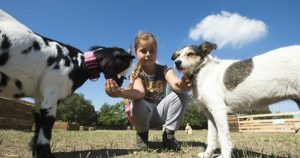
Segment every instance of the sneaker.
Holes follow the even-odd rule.
[[[147,132],[140,133],[136,133],[136,144],[139,149],[148,149],[148,132],[149,134],[148,130]]]
[[[163,148],[164,148],[168,150],[178,151],[182,149],[181,148],[179,144],[175,138],[175,131],[170,130],[166,129],[165,129],[163,134],[162,136],[162,140]]]

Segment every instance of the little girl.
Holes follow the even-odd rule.
[[[125,90],[120,88],[113,79],[108,79],[105,84],[105,90],[108,95],[112,97],[119,97],[126,98],[132,101],[131,118],[136,131],[137,131],[136,138],[137,147],[143,149],[148,148],[148,134],[149,128],[153,128],[163,126],[163,134],[162,139],[163,147],[168,149],[177,151],[180,150],[180,146],[174,138],[175,132],[179,126],[188,102],[188,96],[186,92],[190,90],[192,84],[188,80],[183,81],[179,78],[177,78],[173,70],[165,65],[160,65],[156,63],[157,51],[157,42],[154,36],[150,33],[145,32],[141,32],[135,37],[134,48],[138,62],[130,77],[129,88]],[[168,83],[173,92],[166,96],[166,84]]]

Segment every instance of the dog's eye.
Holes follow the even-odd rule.
[[[191,52],[186,55],[189,57],[194,56],[194,54],[195,53]]]

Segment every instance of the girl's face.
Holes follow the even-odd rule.
[[[139,43],[139,44],[136,51],[137,59],[143,66],[151,66],[155,65],[156,58],[157,54],[157,50],[156,46],[153,42],[149,41],[145,41],[141,40]]]

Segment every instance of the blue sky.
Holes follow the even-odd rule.
[[[170,59],[173,52],[177,49],[189,44],[198,44],[204,41],[209,41],[216,42],[220,47],[211,54],[221,59],[245,59],[268,51],[277,48],[300,43],[300,22],[299,18],[300,12],[299,8],[300,1],[296,0],[289,0],[285,1],[277,0],[253,0],[249,1],[233,0],[228,1],[224,0],[187,0],[183,1],[165,0],[153,0],[149,1],[141,0],[42,0],[29,0],[25,1],[9,0],[0,0],[0,8],[14,17],[32,30],[47,37],[75,46],[83,51],[87,51],[92,45],[113,46],[117,46],[127,49],[129,45],[133,40],[135,35],[140,31],[145,31],[153,33],[157,37],[158,43],[158,63],[167,65],[173,68],[173,64]],[[104,78],[102,77],[97,82],[88,81],[80,88],[76,92],[84,94],[87,100],[91,100],[97,111],[104,102],[114,104],[122,100],[121,99],[109,98],[104,91]],[[290,101],[284,101],[271,107],[271,111],[298,111],[296,104]]]

